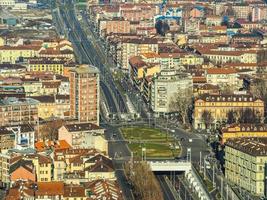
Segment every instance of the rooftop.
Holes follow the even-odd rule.
[[[22,98],[10,97],[6,97],[8,98],[0,99],[0,105],[14,105],[12,106],[16,105],[16,106],[28,104],[26,105],[37,105],[39,102],[37,100],[30,98]]]
[[[204,95],[199,96],[197,100],[195,101],[203,100],[201,101],[212,102],[236,102],[253,102],[259,100],[257,101],[264,102],[261,99],[254,96],[250,94],[202,94]]]
[[[78,74],[82,74],[91,73],[89,74],[94,73],[99,73],[99,70],[95,67],[91,65],[87,65],[83,64],[85,65],[80,65],[76,67],[77,68],[71,70],[72,72],[76,72]]]
[[[95,130],[101,129],[102,128],[94,124],[90,123],[76,123],[74,124],[70,124],[64,125],[66,129],[70,132],[84,131]]]
[[[229,139],[226,143],[225,145],[250,155],[253,156],[267,156],[267,138],[263,138],[259,137],[260,138],[255,138],[251,137],[253,138],[241,138]]]
[[[64,183],[62,182],[38,182],[37,185],[38,190],[36,191],[36,195],[39,196],[48,196],[63,195],[64,193]]]

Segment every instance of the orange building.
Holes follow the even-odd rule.
[[[72,70],[71,69],[70,80],[70,116],[72,119],[76,119],[80,122],[88,122],[93,123],[99,125],[99,98],[100,94],[99,89],[100,88],[99,83],[99,73],[98,69],[92,66],[86,65],[81,65]]]
[[[33,163],[31,162],[33,161],[25,160],[20,160],[10,166],[10,181],[13,182],[17,181],[18,180],[24,180],[31,181],[35,182],[36,180],[35,172]]]

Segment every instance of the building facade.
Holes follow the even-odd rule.
[[[174,112],[171,108],[172,107],[172,103],[175,99],[178,94],[185,97],[190,98],[192,97],[193,85],[193,83],[191,75],[175,70],[162,70],[157,76],[152,79],[151,88],[151,95],[150,97],[151,107],[154,112],[160,114],[158,115]]]
[[[95,67],[86,65],[81,65],[71,71],[70,78],[70,118],[76,119],[80,122],[89,122],[94,123],[98,125],[99,123],[99,94],[100,96],[99,87],[100,89],[99,80],[99,71]]]
[[[38,108],[37,110],[38,101],[30,98],[22,98],[8,97],[10,98],[1,99],[0,102],[0,124],[1,126],[10,125],[14,125],[26,123],[33,124],[38,124],[39,121],[38,116]]]
[[[266,166],[267,160],[267,138],[237,138],[235,139],[231,139],[226,142],[225,149],[225,175],[228,180],[232,183],[246,190],[250,193],[257,196],[265,196],[266,186],[265,173],[267,165]]]
[[[206,128],[202,115],[204,111],[209,112],[211,115],[212,120],[210,123],[210,128],[215,127],[220,124],[227,121],[227,116],[230,111],[237,112],[237,113],[243,110],[248,109],[252,109],[259,118],[262,119],[264,115],[264,103],[262,99],[252,96],[254,95],[246,94],[242,95],[242,94],[223,95],[219,94],[209,95],[210,94],[205,94],[200,96],[195,100],[194,121],[194,125],[195,129],[202,129]]]

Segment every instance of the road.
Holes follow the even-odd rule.
[[[173,200],[176,198],[174,198],[170,189],[166,182],[165,177],[164,179],[164,175],[156,175],[156,177],[159,183],[162,190],[163,195],[164,199],[165,200]]]
[[[107,89],[110,90],[111,96],[106,97],[106,99],[113,98],[113,102],[115,102],[116,106],[109,104],[112,107],[108,107],[110,111],[114,113],[116,107],[120,110],[116,110],[116,112],[123,113],[127,113],[127,107],[123,96],[120,92],[116,87],[112,76],[107,65],[109,63],[105,63],[103,59],[103,55],[99,53],[99,50],[96,50],[95,45],[96,47],[96,38],[92,35],[89,42],[88,35],[84,31],[81,26],[80,22],[77,20],[76,15],[73,4],[72,0],[66,0],[64,8],[63,6],[59,8],[59,14],[60,14],[59,18],[61,18],[64,24],[64,29],[70,41],[73,43],[74,47],[75,53],[80,63],[87,64],[91,64],[95,66],[100,70],[101,76],[101,85],[107,84],[106,85],[104,93],[107,93]],[[60,22],[57,22],[57,16],[56,18],[56,23],[60,26]],[[104,89],[101,87],[102,91]],[[59,30],[63,28],[61,27]]]

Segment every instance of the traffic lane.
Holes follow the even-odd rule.
[[[172,194],[172,193],[165,180],[163,175],[156,175],[156,177],[159,183],[163,194],[164,200],[171,200],[175,199]]]
[[[121,188],[123,193],[124,199],[130,200],[134,200],[134,199],[131,186],[129,185],[125,175],[124,170],[120,169],[117,169],[115,172],[115,174],[117,178],[118,184],[119,184]]]

